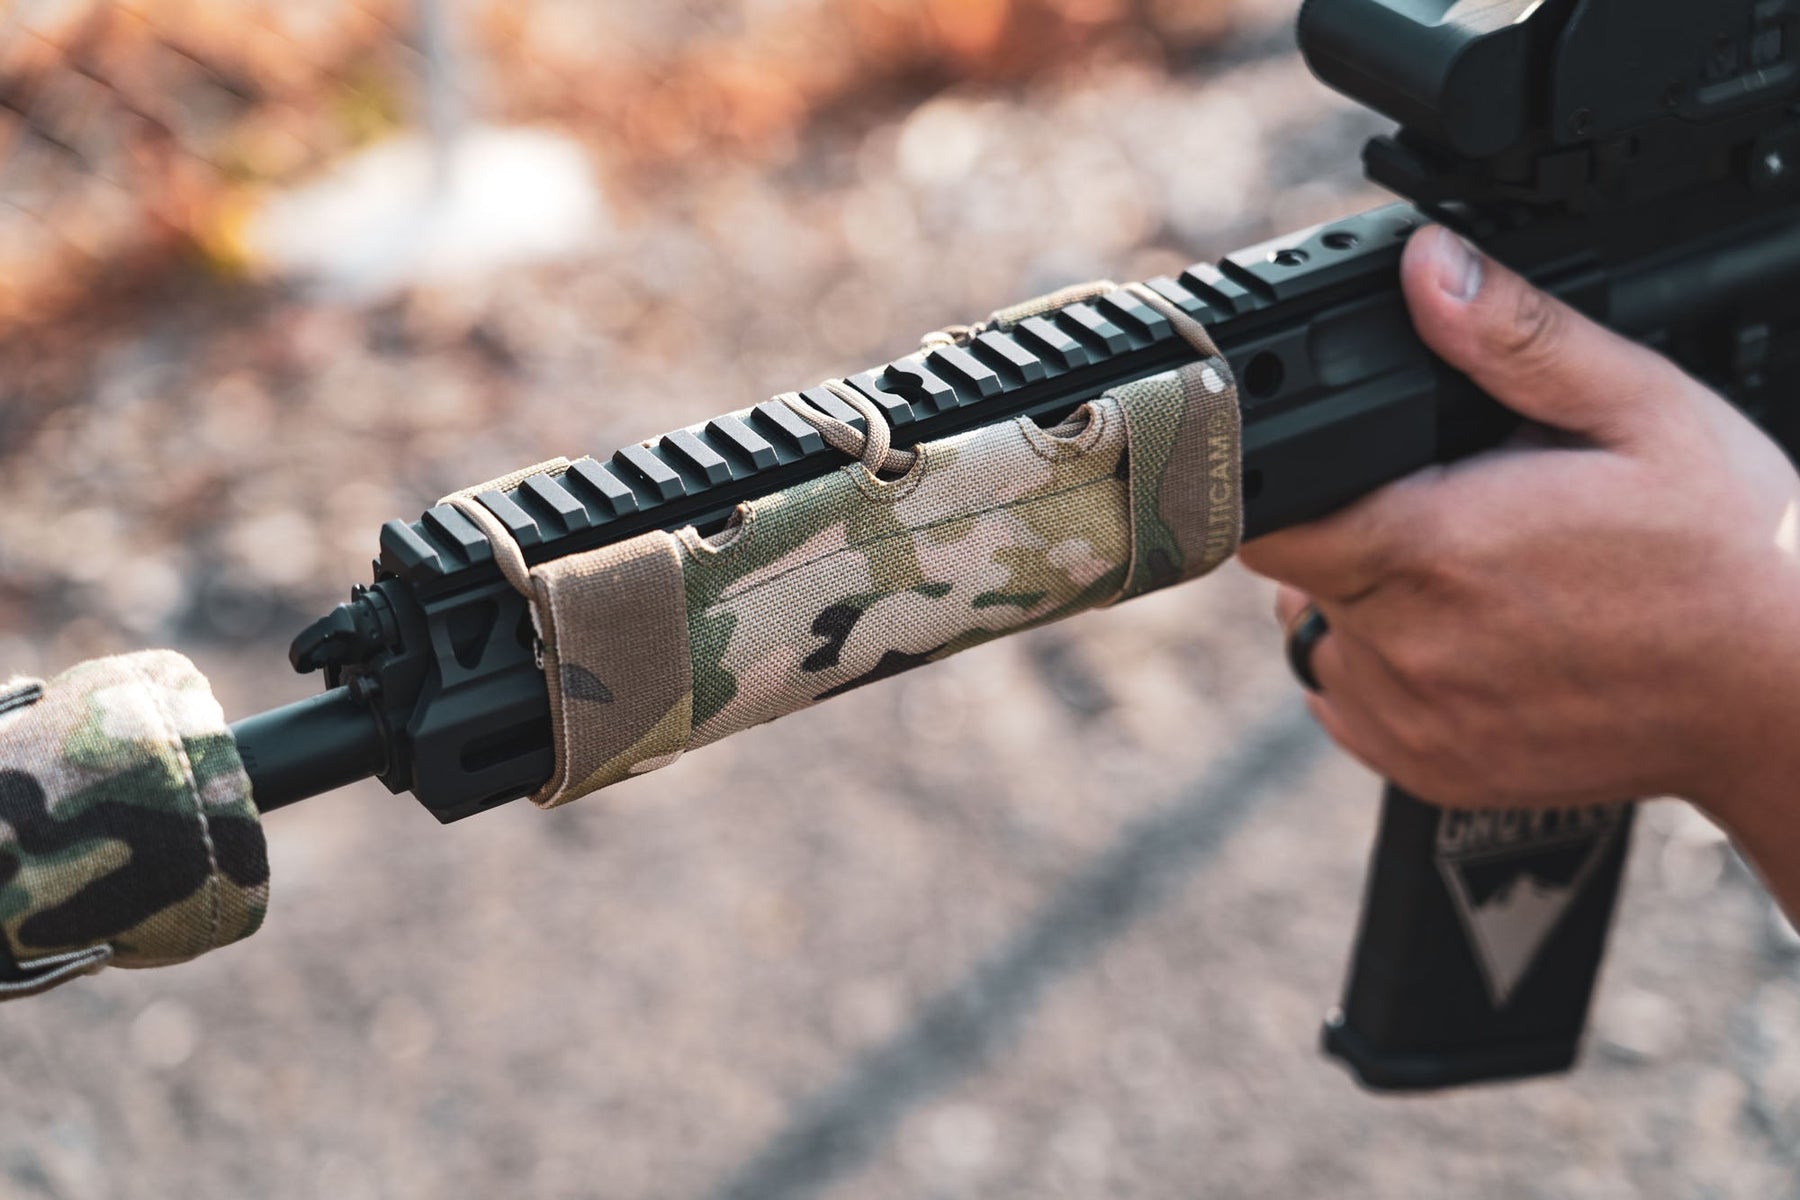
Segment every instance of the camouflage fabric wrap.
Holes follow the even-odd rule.
[[[1224,358],[1212,357],[1183,370],[1153,377],[1116,393],[1130,432],[1130,493],[1133,553],[1123,599],[1207,574],[1235,553],[1242,531],[1241,440],[1237,394]]]
[[[548,808],[627,777],[673,763],[690,744],[693,696],[686,610],[681,603],[682,563],[676,538],[658,530],[619,544],[549,562],[532,571],[533,607],[543,633],[543,655],[554,723],[555,772],[533,800]]]
[[[899,480],[879,481],[858,463],[743,507],[736,529],[709,541],[684,530],[686,606],[693,660],[695,745],[702,745],[815,702],[1016,631],[1109,603],[1122,595],[1132,552],[1126,463],[1129,429],[1117,395],[1089,404],[1064,428],[1049,433],[1025,417],[924,445],[915,468]]]
[[[1215,352],[1197,363],[1113,390],[1052,431],[1022,417],[919,446],[913,467],[899,478],[880,478],[860,462],[741,506],[728,529],[705,539],[693,529],[654,533],[531,568],[527,588],[543,649],[555,723],[556,775],[533,800],[547,807],[672,762],[684,751],[992,639],[1205,574],[1235,552],[1242,521],[1237,401],[1228,366]],[[472,488],[457,501],[488,533],[511,576],[527,569],[506,531]]]
[[[48,682],[18,678],[0,686],[0,998],[31,994],[102,966],[153,967],[184,961],[252,934],[262,922],[269,892],[265,841],[247,779],[221,710],[204,678],[188,660],[173,652],[153,651],[83,663]]]

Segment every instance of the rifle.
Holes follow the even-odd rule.
[[[1427,220],[1446,224],[1572,306],[1670,357],[1728,397],[1794,455],[1800,438],[1800,376],[1800,0],[1305,0],[1297,22],[1302,53],[1320,79],[1399,123],[1365,148],[1366,174],[1406,201],[1275,240],[1146,284],[1156,297],[1207,326],[1240,386],[1245,534],[1252,537],[1318,517],[1412,471],[1496,445],[1517,420],[1430,354],[1411,332],[1396,271],[1404,240]],[[1554,813],[1447,813],[1388,787],[1345,1000],[1326,1022],[1323,1044],[1372,1089],[1418,1089],[1562,1071],[1574,1062],[1626,857],[1632,806]],[[448,503],[382,529],[374,581],[299,635],[289,654],[296,670],[323,672],[326,692],[231,727],[264,812],[372,775],[448,823],[534,792],[552,773],[550,703],[523,596],[506,582],[483,530]],[[737,505],[828,474],[846,460],[787,408],[768,402],[570,468],[509,480],[482,499],[534,565],[659,530],[723,531]],[[1141,294],[1123,290],[1072,301],[963,341],[944,341],[846,380],[891,425],[896,445],[926,442],[1024,416],[1048,428],[1108,390],[1196,361],[1197,352]],[[866,432],[869,419],[828,390],[803,397]]]

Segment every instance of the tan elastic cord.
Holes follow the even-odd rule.
[[[537,474],[560,475],[567,471],[571,461],[561,456],[450,494],[439,500],[438,504],[452,506],[469,518],[488,540],[498,566],[508,583],[530,601],[533,597],[529,566],[522,549],[500,519],[480,501],[479,496],[491,492],[506,492]],[[534,624],[538,619],[533,609]]]
[[[872,474],[879,476],[903,475],[912,469],[918,458],[917,451],[892,448],[892,431],[880,409],[868,397],[842,381],[828,381],[822,386],[863,417],[867,427],[866,433],[844,422],[819,411],[795,393],[784,393],[777,398],[814,427],[832,448],[859,459]]]
[[[562,475],[571,464],[561,457],[446,496],[439,502],[457,508],[485,534],[503,576],[527,601],[537,639],[536,658],[545,675],[551,714],[553,759],[551,776],[530,799],[541,807],[552,807],[680,757],[690,736],[692,707],[691,660],[679,550],[673,536],[658,530],[530,567],[513,534],[483,500],[539,474]]]
[[[1065,287],[1039,297],[996,310],[981,324],[980,329],[998,329],[1004,331],[1031,317],[1045,315],[1076,303],[1091,301],[1118,289],[1118,285],[1110,280],[1099,280]]]
[[[1031,317],[1045,315],[1075,303],[1093,300],[1118,289],[1118,285],[1110,280],[1100,280],[1067,286],[1047,294],[994,311],[983,321],[974,324],[948,326],[925,335],[921,340],[921,350],[926,351],[950,345],[963,345],[990,329],[1005,331]]]
[[[1141,282],[1125,284],[1123,289],[1168,320],[1177,333],[1205,358],[1217,358],[1222,357],[1213,340],[1203,324],[1183,311],[1168,299]]]
[[[553,774],[531,799],[540,807],[553,807],[608,785],[670,763],[686,750],[692,733],[693,665],[679,541],[667,532],[653,530],[629,539],[549,561],[534,568],[535,606],[544,623],[543,666],[552,710]]]
[[[1219,370],[1224,370],[1224,360],[1203,324],[1142,282],[1120,285],[1108,279],[1068,286],[1027,301],[994,311],[984,321],[970,325],[949,326],[921,338],[921,349],[927,352],[947,345],[964,345],[990,329],[1005,331],[1030,318],[1055,312],[1073,304],[1094,300],[1123,289],[1169,321],[1175,332],[1204,358],[1217,361]],[[818,412],[792,392],[780,398],[822,433],[831,446],[861,459],[876,474],[910,471],[915,455],[887,449],[888,430],[877,430],[879,411],[865,396],[839,381],[824,386],[864,415],[872,434],[867,438],[850,426]],[[1235,391],[1229,401],[1235,405]],[[1228,423],[1235,430],[1235,418]]]

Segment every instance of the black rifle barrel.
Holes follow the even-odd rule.
[[[378,724],[370,712],[351,698],[349,688],[341,687],[234,723],[230,728],[251,783],[253,796],[259,811],[268,812],[381,773],[385,766],[386,752]]]

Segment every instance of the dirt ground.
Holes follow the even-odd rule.
[[[1365,1095],[1315,1050],[1319,1018],[1341,987],[1374,820],[1376,783],[1311,730],[1280,662],[1267,587],[1233,566],[1211,580],[980,649],[698,752],[669,769],[548,815],[519,804],[446,828],[372,782],[270,816],[273,907],[260,935],[194,964],[152,973],[115,971],[0,1010],[0,1195],[26,1197],[609,1197],[1675,1197],[1714,1200],[1800,1195],[1800,946],[1716,831],[1677,803],[1654,804],[1642,824],[1583,1065],[1567,1078],[1399,1101]],[[173,644],[201,663],[234,717],[310,694],[285,665],[286,638],[366,576],[378,526],[462,484],[556,454],[601,451],[901,352],[918,333],[1077,278],[1142,278],[1380,200],[1358,177],[1357,149],[1381,124],[1312,83],[1292,51],[1285,4],[1249,4],[1236,33],[1171,65],[1120,53],[1025,82],[969,83],[810,124],[781,163],[729,161],[618,199],[611,233],[582,255],[469,284],[350,304],[184,274],[122,319],[85,326],[0,417],[0,671],[50,672],[95,652]]]

